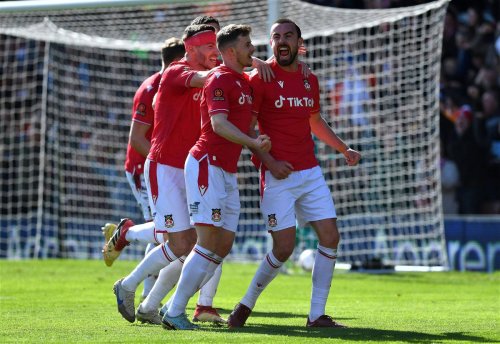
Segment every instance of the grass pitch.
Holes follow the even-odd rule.
[[[388,343],[443,343],[500,342],[500,273],[489,274],[475,273],[402,273],[387,275],[369,275],[336,271],[326,311],[337,320],[348,325],[349,329],[306,329],[305,325],[309,304],[311,285],[310,274],[298,271],[291,275],[279,275],[261,296],[245,328],[235,330],[205,325],[198,331],[168,331],[159,326],[127,323],[117,311],[112,286],[115,281],[132,270],[136,262],[117,261],[112,268],[106,267],[102,261],[47,260],[43,261],[0,261],[0,343],[288,343],[313,343],[324,342],[357,343],[381,342]],[[244,264],[224,263],[222,278],[214,304],[226,317],[243,295],[256,269],[257,264]],[[196,300],[195,296],[189,304],[188,313],[192,313]]]

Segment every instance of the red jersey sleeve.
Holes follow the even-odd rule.
[[[193,77],[198,71],[193,70],[188,66],[184,64],[180,65],[171,65],[167,73],[169,74],[169,81],[173,86],[178,87],[182,87],[191,88],[190,82]]]
[[[313,74],[311,74],[308,79],[304,79],[305,87],[307,87],[306,82],[311,82],[312,85],[310,85],[312,88],[314,104],[313,108],[311,110],[311,114],[315,113],[320,112],[320,96],[319,83],[317,77]]]
[[[257,73],[253,73],[250,77],[250,86],[251,84],[253,94],[252,95],[252,111],[253,115],[258,116],[263,99],[264,89],[263,80],[259,77]]]
[[[208,111],[209,116],[219,113],[223,112],[229,114],[230,105],[229,102],[231,88],[223,74],[219,77],[214,75],[211,79],[205,86],[204,95],[206,100]]]
[[[132,120],[148,125],[153,125],[154,121],[154,109],[152,104],[154,95],[156,94],[158,88],[157,85],[148,84],[140,88],[136,94],[134,98],[133,111]]]

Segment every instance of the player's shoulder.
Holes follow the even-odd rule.
[[[166,69],[163,73],[167,75],[170,74],[177,74],[185,71],[189,71],[193,69],[191,67],[184,59],[180,59],[182,60],[172,62]]]
[[[222,65],[216,67],[211,74],[208,79],[212,82],[220,82],[220,83],[229,81],[237,78],[236,73],[229,68]]]

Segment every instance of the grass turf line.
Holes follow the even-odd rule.
[[[348,325],[349,329],[306,329],[305,325],[309,304],[311,285],[310,275],[297,270],[293,275],[279,275],[262,294],[245,328],[236,330],[202,325],[201,331],[168,331],[158,326],[127,323],[117,311],[112,286],[115,281],[132,270],[137,262],[117,261],[111,269],[99,261],[56,260],[15,261],[1,260],[0,265],[0,343],[240,343],[313,343],[324,342],[357,343],[381,342],[388,343],[451,343],[500,342],[500,273],[489,274],[477,273],[401,273],[389,275],[369,275],[336,271],[326,311],[337,320]],[[256,264],[224,263],[222,279],[213,305],[226,317],[243,295],[256,269]],[[188,314],[192,313],[198,296],[194,296],[188,307]],[[141,290],[141,285],[136,294],[136,307]]]

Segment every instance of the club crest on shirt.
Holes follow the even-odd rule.
[[[165,227],[168,228],[172,228],[174,225],[173,215],[171,214],[167,215],[165,215]]]
[[[221,218],[221,209],[212,209],[212,221],[216,222],[220,222]]]
[[[311,89],[311,86],[307,79],[303,79],[305,89],[308,91],[312,90]]]
[[[218,88],[214,90],[214,93],[213,100],[218,101],[223,101],[224,99],[224,94],[222,89]]]
[[[277,223],[276,214],[269,214],[268,217],[268,223],[269,227],[276,227],[277,225]]]
[[[136,109],[135,113],[138,115],[145,116],[146,114],[146,105],[143,103],[139,103]]]

